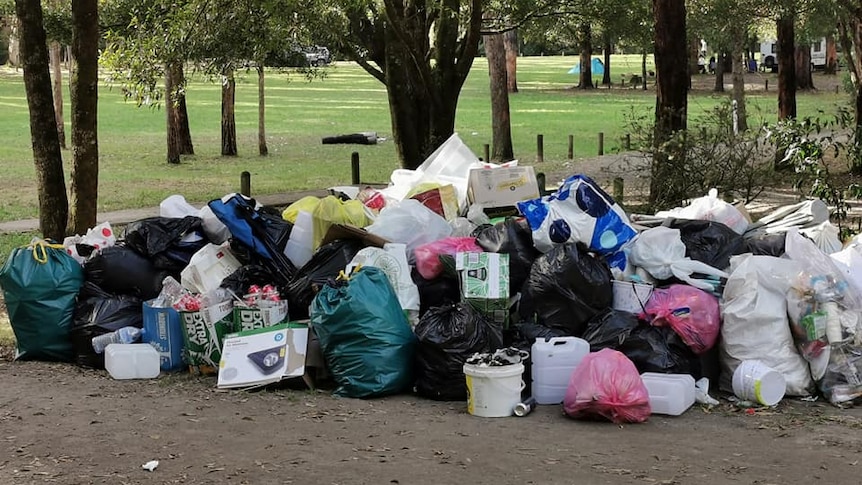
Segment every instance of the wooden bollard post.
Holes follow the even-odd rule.
[[[627,151],[631,149],[631,135],[628,133],[625,134],[624,142],[625,150],[627,150]]]
[[[490,161],[490,144],[484,144],[483,147],[484,158],[483,161],[488,162]]]
[[[835,93],[838,94],[839,92],[839,85],[836,85],[835,88]]]
[[[764,87],[765,91],[768,91],[769,84],[769,80],[767,79],[765,79],[764,82]]]
[[[537,138],[537,162],[540,163],[544,161],[543,148],[543,135],[538,133]]]
[[[574,158],[574,137],[572,134],[568,135],[568,149],[567,156],[568,160],[573,160]]]
[[[604,133],[599,131],[598,136],[598,155],[601,156],[604,154]]]
[[[622,203],[624,196],[624,181],[621,177],[617,177],[613,179],[613,197],[617,203]]]
[[[546,195],[546,175],[542,172],[536,173],[536,178],[540,196]]]
[[[360,185],[360,161],[358,152],[353,152],[351,155],[351,173],[352,171],[351,181],[352,185]]]
[[[251,177],[250,172],[244,170],[241,174],[241,184],[240,193],[245,196],[250,197],[251,195]]]

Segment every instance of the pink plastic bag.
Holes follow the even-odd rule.
[[[637,423],[646,421],[651,413],[648,391],[634,364],[621,352],[606,348],[584,357],[572,373],[564,399],[564,410],[567,415],[574,418],[582,418],[603,417],[615,423]]]
[[[475,237],[448,237],[443,239],[424,244],[416,248],[414,252],[416,263],[416,267],[421,276],[427,280],[436,278],[443,272],[443,266],[438,256],[445,255],[454,255],[458,252],[483,252],[483,249],[477,245]]]
[[[688,285],[676,284],[664,289],[655,289],[649,301],[644,309],[644,314],[653,326],[670,326],[695,353],[699,355],[709,350],[714,346],[720,331],[720,316],[718,300],[712,295],[700,289]]]

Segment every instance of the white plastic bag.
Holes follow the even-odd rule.
[[[799,233],[804,235],[812,240],[820,250],[827,254],[831,254],[842,250],[843,246],[839,236],[839,228],[829,221],[825,221],[821,223],[799,229]]]
[[[399,300],[402,309],[416,311],[420,310],[420,298],[418,289],[411,277],[411,270],[406,258],[406,245],[401,243],[386,243],[383,249],[369,246],[359,251],[345,268],[345,273],[350,274],[355,266],[367,266],[380,268],[386,274]]]
[[[374,222],[365,229],[370,233],[379,236],[391,242],[406,244],[408,261],[412,264],[414,260],[413,250],[420,245],[450,236],[452,232],[452,228],[446,220],[417,201],[412,199],[403,200],[397,207],[385,207]]]
[[[160,204],[160,216],[167,218],[182,218],[188,216],[198,216],[199,210],[188,203],[183,195],[172,195],[164,199]]]
[[[858,290],[862,291],[862,244],[852,244],[840,251],[830,254],[830,258],[835,262],[836,266],[844,275],[847,280],[852,282]]]
[[[95,252],[104,248],[114,246],[116,242],[116,236],[109,222],[104,222],[89,229],[84,236],[77,235],[64,238],[63,243],[64,248],[68,254],[81,264],[85,261],[87,255],[79,255],[77,245],[80,244],[91,246]]]
[[[630,263],[645,270],[657,279],[662,280],[675,277],[693,286],[707,291],[715,289],[713,285],[703,280],[691,278],[691,274],[696,272],[706,275],[726,278],[728,274],[702,262],[693,260],[685,256],[686,248],[681,239],[679,229],[660,226],[642,232],[631,244],[626,251]]]
[[[792,261],[768,256],[745,255],[731,257],[730,275],[725,286],[721,307],[723,319],[720,342],[722,370],[720,388],[732,392],[731,377],[742,360],[759,359],[785,376],[788,396],[808,396],[815,388],[807,363],[796,349],[788,321],[786,295],[793,279],[801,270],[800,264]]]
[[[221,244],[227,241],[231,235],[230,231],[225,224],[221,222],[208,205],[204,205],[200,210],[198,216],[202,221],[202,228],[207,237],[212,243]]]
[[[737,233],[742,234],[745,232],[749,225],[748,221],[742,213],[732,205],[718,198],[718,192],[715,188],[709,190],[708,195],[692,200],[688,206],[684,207],[680,207],[670,210],[657,212],[656,216],[665,218],[670,217],[695,220],[707,220],[721,223],[729,227]]]
[[[219,287],[223,279],[231,274],[241,267],[240,263],[230,251],[228,245],[207,244],[192,256],[187,267],[181,271],[181,285],[192,292],[206,293]]]

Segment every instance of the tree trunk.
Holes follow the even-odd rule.
[[[715,79],[713,91],[716,92],[725,92],[724,83],[724,76],[725,70],[724,53],[723,51],[718,53],[718,58],[716,62],[715,71]]]
[[[72,49],[78,64],[73,75],[71,95],[73,164],[71,173],[70,202],[70,230],[78,234],[83,234],[90,228],[96,225],[97,217],[99,167],[98,136],[97,124],[98,92],[99,27],[98,22],[98,0],[72,0],[72,18],[73,30]]]
[[[838,23],[838,27],[839,39],[844,57],[846,66],[849,72],[851,81],[855,89],[858,89],[859,79],[859,73],[862,68],[860,65],[861,60],[858,55],[854,55],[854,48],[859,44],[854,44],[854,39],[857,39],[859,34],[859,21],[852,19],[841,19]]]
[[[744,75],[745,71],[743,45],[745,37],[744,31],[736,26],[736,31],[733,37],[731,57],[732,61],[732,82],[733,86],[732,97],[735,105],[734,110],[736,122],[735,124],[736,132],[743,132],[748,130],[744,89]]]
[[[492,150],[491,159],[497,162],[504,162],[514,159],[512,143],[509,102],[508,96],[506,60],[503,34],[484,35],[485,49],[489,68],[492,126]]]
[[[61,154],[53,105],[53,101],[46,36],[43,25],[43,16],[40,2],[27,0],[15,0],[16,13],[19,27],[19,51],[30,117],[30,130],[38,190],[40,228],[44,237],[60,241],[65,237],[68,213],[68,206]]]
[[[63,104],[63,93],[61,55],[61,45],[57,42],[53,40],[50,44],[49,54],[51,67],[53,73],[52,84],[54,109],[59,141],[61,149],[66,149],[66,141],[64,125]]]
[[[221,155],[226,156],[237,156],[236,126],[235,121],[235,84],[234,71],[232,67],[228,67],[223,71],[221,113]]]
[[[700,39],[693,35],[689,40],[688,62],[689,84],[689,88],[690,90],[692,85],[691,80],[692,76],[699,73],[698,59],[700,58],[700,50],[701,44]]]
[[[194,155],[194,149],[190,132],[189,121],[187,110],[184,70],[182,62],[177,61],[170,64],[174,71],[175,95],[175,111],[176,123],[179,151],[180,155]]]
[[[268,156],[268,149],[266,141],[265,118],[265,91],[264,66],[262,62],[257,62],[258,82],[258,136],[259,156]]]
[[[778,19],[777,24],[778,91],[779,121],[797,117],[795,62],[794,49],[795,41],[794,18],[792,14]]]
[[[602,85],[610,87],[612,83],[611,79],[610,64],[611,48],[612,50],[611,40],[609,34],[606,33],[604,36],[603,51],[603,56],[604,68],[602,81]]]
[[[518,33],[517,29],[507,31],[504,35],[506,58],[507,80],[507,88],[509,93],[518,93],[517,80],[517,61],[519,49],[518,48]]]
[[[177,91],[177,82],[176,78],[177,74],[171,63],[168,63],[165,67],[165,104],[166,126],[167,156],[167,163],[172,164],[180,164],[181,146],[179,132],[177,112],[174,93]]]
[[[594,85],[592,80],[591,63],[592,46],[591,41],[591,25],[587,22],[583,22],[580,26],[579,30],[580,42],[580,70],[579,89],[593,89]]]
[[[685,153],[684,149],[662,149],[663,145],[674,137],[675,133],[686,130],[688,73],[687,64],[687,44],[677,40],[686,36],[686,15],[685,2],[677,0],[653,0],[653,5],[655,32],[655,55],[657,92],[655,118],[655,155],[652,163],[649,201],[653,208],[664,208],[680,202],[686,197],[673,181],[675,176],[676,168],[684,164]]]
[[[647,79],[648,75],[647,68],[647,51],[643,49],[642,53],[641,66],[641,76],[642,90],[646,91],[648,89],[647,84]]]
[[[813,84],[811,60],[810,49],[811,45],[795,46],[795,57],[796,71],[797,89],[802,90],[816,89]]]
[[[836,41],[833,35],[830,34],[826,36],[826,61],[824,69],[824,74],[833,75],[837,73],[838,58]]]

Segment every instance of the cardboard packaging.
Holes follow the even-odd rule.
[[[515,166],[513,167],[487,168],[478,168],[470,170],[469,176],[468,193],[470,203],[481,204],[486,208],[504,208],[513,207],[518,202],[537,198],[541,196],[533,166]]]
[[[280,301],[275,304],[264,308],[244,307],[233,307],[233,320],[236,332],[240,332],[269,327],[287,322],[288,312],[288,301]]]
[[[219,372],[217,384],[218,388],[250,388],[270,384],[289,378],[307,378],[306,366],[309,338],[309,329],[307,325],[292,323],[285,323],[278,325],[230,334],[225,337],[223,354],[219,366]],[[306,379],[308,386],[313,388],[310,379]]]
[[[191,373],[197,375],[211,375],[216,374],[221,357],[222,343],[225,335],[234,331],[234,326],[231,314],[227,313],[225,317],[214,321],[204,317],[204,312],[200,311],[194,312],[181,311],[179,315],[184,332],[185,355]]]
[[[456,270],[459,274],[462,301],[469,304],[498,324],[505,328],[508,324],[509,308],[509,255],[494,253],[471,253],[458,252],[456,256]]]

